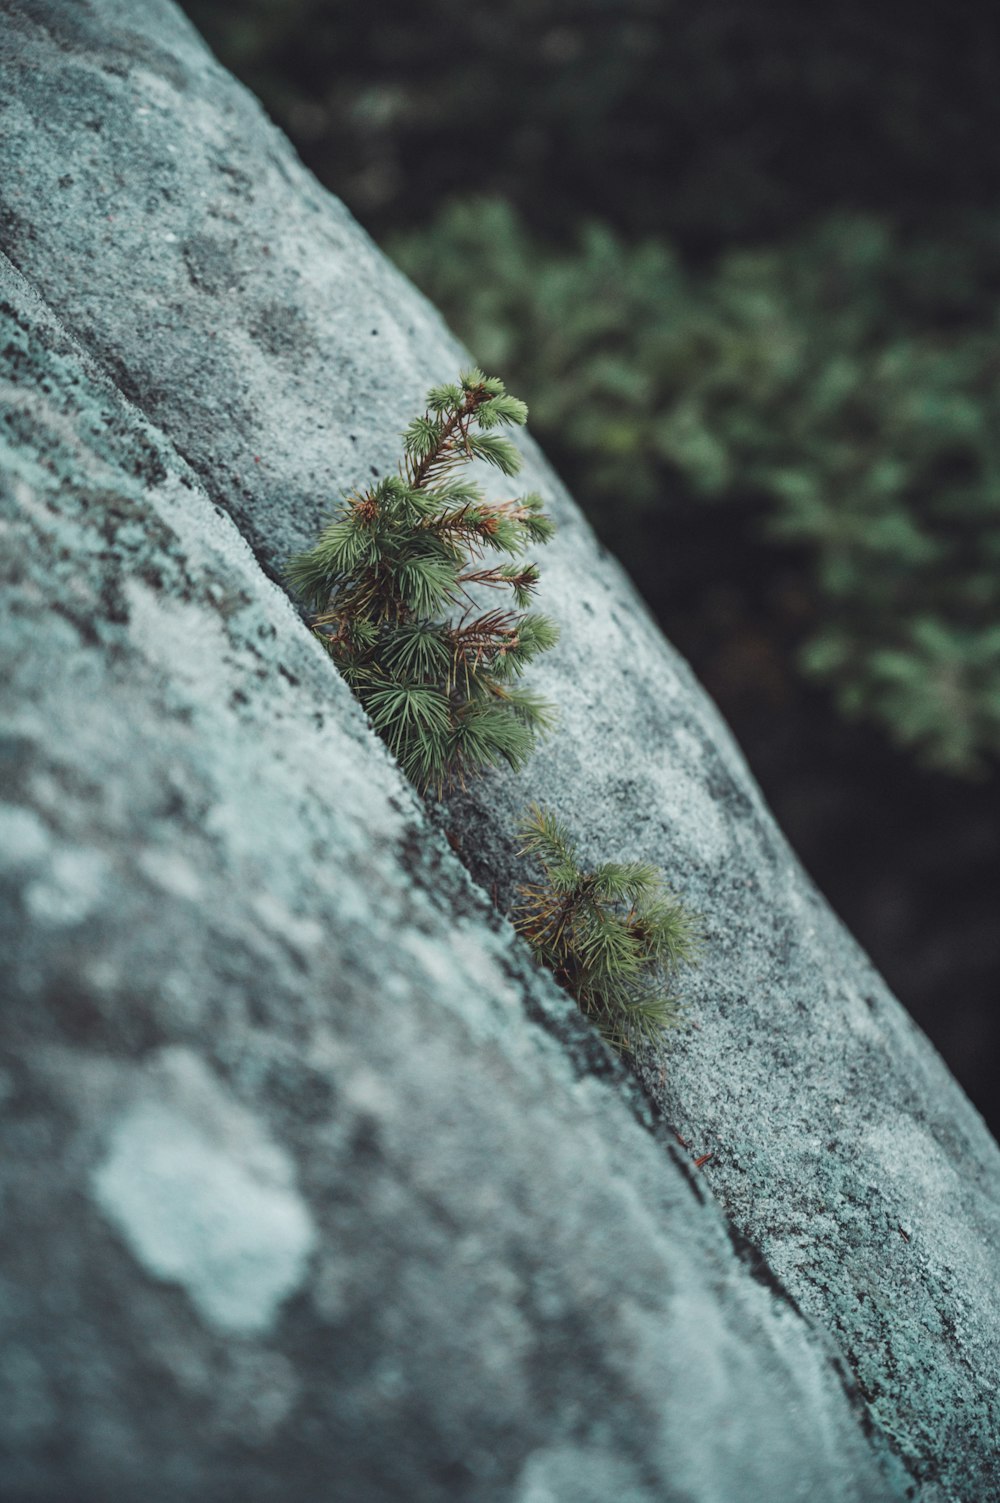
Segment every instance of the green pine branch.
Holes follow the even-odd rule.
[[[548,967],[615,1048],[632,1053],[644,1042],[654,1042],[679,1016],[671,981],[678,966],[693,961],[700,945],[696,918],[665,887],[660,872],[649,863],[606,863],[590,871],[581,868],[575,846],[563,825],[552,812],[532,805],[522,826],[522,854],[532,857],[542,872],[542,881],[522,885],[512,920],[540,962]]]
[[[313,548],[290,561],[286,577],[314,615],[314,630],[409,777],[423,791],[437,792],[489,767],[522,767],[540,734],[552,725],[552,707],[515,684],[529,663],[556,642],[558,631],[547,616],[527,610],[537,585],[537,567],[521,558],[527,546],[548,541],[555,530],[537,494],[492,504],[461,468],[474,460],[486,461],[507,477],[517,473],[521,456],[501,430],[525,423],[526,405],[507,394],[502,382],[473,369],[454,384],[435,387],[428,394],[425,412],[410,423],[403,435],[404,456],[398,474],[343,502]],[[508,591],[512,606],[481,610],[477,602],[478,591]]]
[[[522,558],[526,547],[548,541],[554,530],[537,494],[491,504],[461,467],[480,458],[507,475],[516,473],[520,457],[500,430],[525,422],[525,405],[507,395],[501,382],[473,371],[428,393],[426,409],[403,434],[404,456],[398,473],[342,503],[313,548],[290,561],[287,578],[314,614],[313,628],[407,776],[420,790],[437,792],[489,767],[520,768],[553,720],[553,708],[519,681],[530,663],[558,640],[555,624],[530,606],[538,583],[537,565]],[[617,1049],[631,1052],[660,1035],[678,1016],[671,976],[698,948],[693,916],[667,891],[657,869],[644,862],[610,862],[586,872],[563,825],[552,813],[533,806],[523,828],[523,854],[534,858],[543,880],[522,885],[512,921],[536,954]],[[509,599],[484,609],[482,602],[491,591],[505,592]]]

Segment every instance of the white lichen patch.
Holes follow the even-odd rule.
[[[86,849],[65,849],[55,853],[47,869],[26,887],[24,895],[25,906],[32,919],[41,924],[56,928],[80,923],[102,903],[110,872],[110,863],[100,852]]]
[[[50,837],[44,822],[32,809],[0,802],[0,867],[14,869],[33,866],[45,857],[51,844]]]
[[[137,863],[144,876],[156,886],[173,897],[196,903],[203,897],[203,884],[201,876],[190,861],[174,849],[150,847],[138,854]]]
[[[315,919],[299,916],[272,893],[263,890],[249,897],[249,903],[258,919],[267,931],[280,937],[291,946],[305,953],[317,950],[326,943],[328,937],[322,925]]]
[[[228,643],[222,622],[214,612],[199,604],[167,598],[138,579],[130,578],[124,583],[130,616],[130,635],[136,646],[153,666],[159,668],[170,682],[180,681],[201,704],[218,704],[224,701],[231,687],[231,675],[227,660]]]
[[[624,1503],[652,1503],[652,1496],[629,1461],[592,1446],[567,1444],[536,1450],[528,1457],[517,1483],[516,1503],[562,1503],[571,1498],[577,1503],[606,1503],[610,1499],[617,1499]]]
[[[317,1236],[308,1207],[296,1187],[293,1161],[195,1053],[185,1048],[163,1050],[135,1099],[115,1125],[107,1154],[91,1176],[97,1203],[150,1276],[183,1287],[202,1319],[230,1335],[260,1335],[269,1329],[282,1302],[301,1286]]]

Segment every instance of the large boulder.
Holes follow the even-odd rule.
[[[401,428],[432,381],[452,378],[465,359],[435,314],[303,169],[251,98],[220,70],[172,4],[24,0],[0,30],[0,268],[5,645],[0,873],[9,992],[3,1007],[0,1493],[16,1499],[513,1500],[524,1502],[1000,1498],[996,1453],[1000,1351],[1000,1155],[979,1118],[795,863],[720,720],[528,441],[526,483],[543,491],[562,528],[543,558],[544,604],[564,634],[533,680],[562,710],[560,727],[522,776],[489,777],[430,820],[276,584],[287,555],[311,541],[339,493],[395,466]],[[640,1062],[641,1085],[603,1046],[498,915],[515,882],[514,829],[530,799],[557,807],[590,858],[653,858],[706,921],[706,958],[684,982],[690,1025]],[[672,1132],[711,1157],[694,1175]],[[445,818],[474,882],[435,825]]]
[[[8,608],[0,844],[4,952],[12,961],[3,1014],[0,1302],[0,1492],[6,1503],[127,1498],[197,1503],[219,1500],[578,1500],[877,1499],[897,1495],[897,1474],[864,1435],[862,1405],[834,1344],[822,1341],[788,1296],[756,1278],[735,1252],[725,1223],[611,1069],[591,1073],[544,1026],[551,1017],[587,1045],[587,1029],[433,830],[321,650],[173,445],[131,408],[17,274],[4,262],[0,495]]]

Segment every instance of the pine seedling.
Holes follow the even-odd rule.
[[[667,890],[658,869],[644,862],[606,863],[588,872],[580,867],[576,849],[564,826],[552,813],[532,805],[522,826],[523,848],[519,854],[534,857],[544,874],[540,882],[520,886],[512,923],[530,945],[536,957],[576,999],[582,1011],[596,1023],[606,1040],[619,1050],[634,1053],[643,1042],[654,1042],[678,1017],[678,1008],[669,983],[678,965],[693,960],[699,947],[696,918]]]
[[[502,382],[473,369],[453,385],[436,386],[428,393],[426,410],[403,433],[405,456],[398,473],[343,502],[314,548],[290,561],[288,580],[315,613],[314,630],[411,781],[423,792],[437,792],[475,772],[505,764],[518,770],[551,720],[551,707],[517,683],[529,663],[557,640],[557,629],[547,616],[528,609],[538,581],[537,566],[521,557],[528,545],[547,542],[555,529],[537,494],[498,503],[487,502],[475,481],[459,473],[469,461],[481,459],[511,477],[520,469],[520,455],[500,430],[525,423],[526,405],[507,394]],[[483,611],[481,593],[494,588],[508,597],[504,604]]]

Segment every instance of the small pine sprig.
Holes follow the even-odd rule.
[[[513,916],[514,927],[529,943],[537,959],[549,969],[616,1049],[633,1053],[642,1042],[654,1042],[678,1017],[678,1006],[669,986],[675,968],[694,959],[699,948],[698,920],[666,888],[659,870],[644,862],[605,863],[588,872],[580,867],[576,849],[563,824],[550,812],[532,804],[520,829],[523,845],[519,854],[533,857],[543,871],[543,881],[521,885]]]
[[[500,430],[525,423],[526,405],[507,394],[503,382],[474,370],[428,392],[425,414],[413,420],[403,434],[404,458],[397,474],[344,501],[314,547],[290,561],[287,579],[315,613],[313,628],[412,782],[423,792],[437,792],[472,773],[505,763],[519,769],[552,719],[551,707],[516,682],[530,662],[557,641],[558,630],[546,615],[528,610],[538,581],[537,566],[521,558],[528,545],[547,542],[555,530],[536,493],[500,503],[487,502],[475,481],[457,472],[477,458],[513,477],[521,466],[518,451]],[[476,591],[492,588],[507,592],[514,603],[483,611],[477,608]]]

